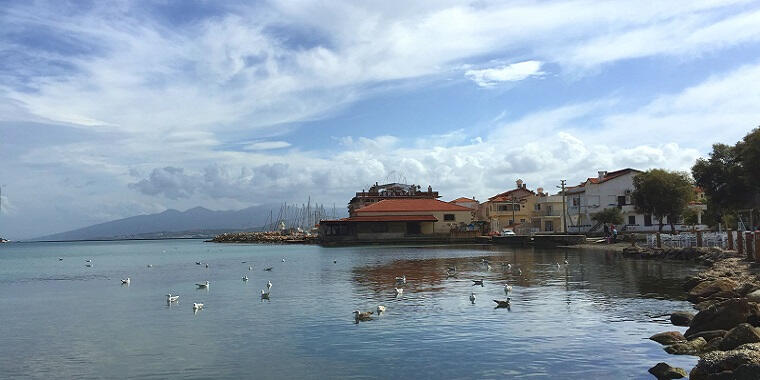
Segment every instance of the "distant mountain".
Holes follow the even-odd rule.
[[[252,206],[243,210],[215,211],[200,207],[189,209],[183,212],[172,209],[156,214],[140,215],[94,225],[87,227],[28,240],[79,240],[102,239],[137,238],[203,237],[212,236],[225,231],[260,230],[267,222],[272,209],[276,215],[280,207],[279,205]]]

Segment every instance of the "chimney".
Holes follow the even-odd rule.
[[[516,187],[519,189],[523,187],[522,184],[523,186],[523,181],[521,179],[517,179],[516,182]]]
[[[598,179],[601,180],[607,175],[607,171],[598,171]]]

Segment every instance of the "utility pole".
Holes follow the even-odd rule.
[[[513,218],[512,220],[513,232],[516,226],[516,222],[515,207],[516,197],[513,196],[511,199],[512,203],[512,210]]]
[[[567,228],[566,213],[567,215],[566,197],[565,190],[566,180],[562,179],[561,182],[561,186],[556,187],[561,188],[562,194],[563,208],[562,212],[563,222],[563,233],[567,234]]]

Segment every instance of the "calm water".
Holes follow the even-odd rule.
[[[630,260],[599,251],[522,249],[481,247],[373,247],[323,248],[310,246],[220,245],[198,241],[177,240],[142,242],[0,244],[0,377],[71,378],[375,378],[651,378],[646,369],[661,361],[691,369],[697,358],[667,355],[657,343],[645,339],[651,334],[674,329],[661,318],[651,317],[690,307],[682,298],[681,278],[693,270],[681,264]],[[382,303],[389,310],[373,321],[354,324],[352,310],[373,310]],[[494,309],[493,299],[504,299],[503,283],[513,284],[512,310]],[[405,274],[408,280],[402,297],[394,297],[395,277]],[[522,269],[522,276],[507,272],[499,263],[507,261]],[[261,301],[260,290],[272,280],[271,301]],[[180,303],[168,307],[164,296],[169,292],[180,295]],[[446,277],[446,266],[457,265],[459,278]],[[194,283],[210,280],[210,290],[196,290]],[[485,278],[485,287],[472,286],[471,278]],[[206,308],[194,314],[192,302],[203,302]],[[567,257],[571,264],[558,270],[555,264]],[[120,278],[131,276],[131,286],[121,286]],[[486,257],[493,263],[490,270],[479,262]],[[474,306],[468,299],[471,290],[478,296]],[[93,268],[85,268],[85,259],[92,259]]]

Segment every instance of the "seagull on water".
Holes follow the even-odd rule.
[[[125,279],[121,279],[121,283],[124,285],[129,285],[131,281],[132,280],[128,277]]]
[[[518,275],[522,276],[523,273],[522,272],[521,268],[518,268]]]
[[[201,265],[201,263],[202,262],[198,261],[194,263],[197,265]]]
[[[203,303],[193,303],[193,310],[197,311],[198,310],[203,309],[204,305]]]
[[[248,278],[245,274],[242,278],[242,281],[248,281]]]
[[[272,288],[272,284],[271,281],[268,280],[266,287],[267,285],[267,291],[268,291]]]
[[[261,293],[261,298],[264,299],[269,299],[270,293],[269,291],[264,291],[262,288]]]
[[[471,292],[471,294],[469,298],[469,299],[473,305],[475,303],[476,297],[474,292]]]
[[[478,280],[470,280],[473,282],[472,286],[480,285],[482,288],[484,285],[484,280],[482,279]]]
[[[557,261],[556,266],[558,270],[562,267],[561,266]]]
[[[208,281],[203,282],[205,283],[196,283],[196,285],[198,288],[199,289],[204,289],[202,288],[208,289],[210,285],[210,282]]]
[[[63,258],[61,257],[58,258],[59,261],[63,261]]]
[[[508,284],[505,284],[504,289],[505,292],[508,296],[512,291],[512,286]]]
[[[89,263],[93,260],[90,259],[86,259],[85,262]]]
[[[90,268],[94,265],[90,264],[86,264],[85,266],[89,268]]]
[[[248,269],[250,271],[252,271],[253,267],[251,266],[249,266]]]
[[[395,295],[398,296],[402,295],[403,291],[403,288],[395,288]]]
[[[286,260],[285,258],[281,258],[283,259],[281,260],[283,263],[287,261]]]
[[[377,314],[379,315],[384,312],[386,311],[386,307],[382,305],[378,305],[377,308]]]
[[[398,284],[406,284],[406,276],[404,275],[401,277],[396,277],[395,279]]]
[[[569,263],[567,259],[565,259],[564,262],[565,265],[568,265]]]
[[[273,267],[269,267],[265,269],[263,270],[265,271],[272,271]]]
[[[506,300],[492,300],[497,304],[496,308],[509,308],[510,306],[510,300],[511,300],[508,296]]]
[[[147,267],[147,268],[151,268],[154,266],[152,264],[148,264]]]
[[[507,269],[511,271],[512,267],[512,264],[511,263],[507,263]]]
[[[360,321],[368,321],[372,320],[372,316],[370,316],[374,313],[372,311],[362,312],[358,311],[360,310],[355,310],[353,313],[356,321],[357,323]]]
[[[167,294],[167,302],[170,303],[177,302],[179,298],[179,295],[177,295]]]
[[[209,266],[207,262],[205,265],[205,268],[209,268]]]

